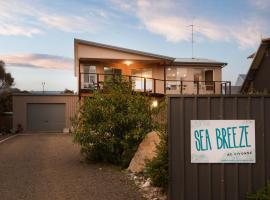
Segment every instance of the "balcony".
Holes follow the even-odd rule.
[[[133,90],[137,92],[147,93],[147,94],[155,96],[162,96],[170,94],[197,94],[195,95],[202,94],[231,94],[231,81],[205,81],[183,80],[166,80],[154,78],[137,76],[127,75],[96,73],[87,73],[81,72],[79,76],[79,94],[90,94],[97,90],[102,90],[105,80],[111,78],[120,77],[133,83]]]

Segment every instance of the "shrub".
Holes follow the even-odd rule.
[[[159,125],[158,129],[160,138],[161,140],[159,144],[157,146],[157,155],[151,160],[146,162],[146,174],[151,180],[151,184],[154,186],[163,188],[165,191],[167,190],[169,173],[168,171],[169,169],[168,146],[168,134],[167,130],[166,117],[163,118],[163,119],[159,121]],[[159,115],[166,116],[166,108],[167,106],[165,101],[160,107],[159,111]]]
[[[81,150],[88,160],[106,162],[127,167],[135,153],[138,146],[147,133],[151,131],[154,126],[151,118],[153,111],[150,107],[151,102],[150,98],[134,92],[132,90],[132,83],[119,78],[106,81],[102,90],[103,91],[96,91],[92,97],[86,97],[74,122],[74,140],[81,145]]]
[[[247,195],[247,199],[250,200],[270,200],[270,184],[268,181],[267,185],[260,189],[254,193],[251,193]]]

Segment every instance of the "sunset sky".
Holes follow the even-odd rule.
[[[15,87],[28,90],[42,90],[42,82],[46,82],[45,90],[62,90],[66,88],[76,90],[77,84],[73,69],[73,46],[74,38],[82,39],[170,56],[174,57],[187,58],[191,57],[191,30],[189,26],[193,20],[195,27],[194,39],[195,57],[212,59],[228,63],[223,72],[223,80],[229,80],[234,83],[239,73],[246,73],[251,61],[246,58],[256,50],[262,37],[270,37],[270,22],[269,18],[270,10],[270,0],[143,0],[53,0],[0,0],[0,60],[6,61],[6,68],[15,78]]]

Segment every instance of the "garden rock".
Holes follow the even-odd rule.
[[[139,146],[138,149],[130,163],[128,170],[135,173],[141,172],[144,170],[145,166],[145,161],[153,159],[156,155],[156,146],[159,144],[160,140],[158,133],[154,131],[153,131],[149,133],[148,133],[144,139]]]

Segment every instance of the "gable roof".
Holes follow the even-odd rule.
[[[258,49],[254,56],[253,60],[250,67],[243,84],[241,90],[241,92],[245,92],[249,87],[254,78],[255,78],[257,70],[260,68],[262,60],[267,49],[270,45],[270,38],[265,38],[264,40],[263,38]]]
[[[119,47],[105,44],[89,41],[78,39],[75,38],[74,41],[75,43],[80,44],[93,46],[98,47],[109,49],[110,49],[123,52],[130,53],[138,55],[150,57],[154,58],[167,60],[169,61],[173,61],[175,58],[167,56],[156,54],[131,49]]]

